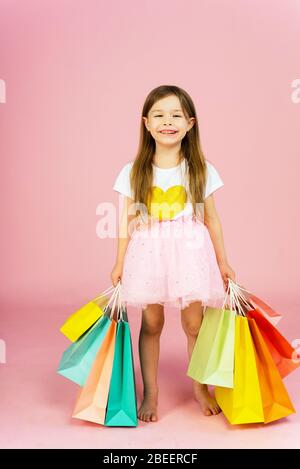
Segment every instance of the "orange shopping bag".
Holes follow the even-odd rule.
[[[247,301],[253,309],[257,309],[265,318],[275,326],[279,322],[282,317],[282,315],[266,303],[263,300],[244,288],[244,287],[236,282],[234,282],[234,286],[237,290],[237,292],[244,295]]]
[[[300,358],[296,351],[288,341],[256,308],[247,312],[247,317],[254,319],[263,337],[282,378],[286,377],[290,373],[300,366]]]
[[[268,423],[287,416],[295,412],[295,410],[285,387],[279,372],[272,358],[271,354],[257,325],[254,319],[248,318],[249,327],[253,341],[259,379],[264,416],[264,423]]]

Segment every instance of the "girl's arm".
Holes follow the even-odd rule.
[[[111,277],[113,285],[116,286],[121,277],[123,269],[123,264],[128,244],[130,240],[130,233],[129,226],[130,228],[130,223],[136,216],[130,214],[130,207],[134,202],[134,200],[130,198],[125,196],[122,211],[118,228],[118,241],[116,259],[115,264],[111,273]]]
[[[213,194],[212,194],[204,200],[204,222],[209,232],[215,251],[217,261],[223,280],[225,288],[227,288],[227,278],[229,277],[232,281],[236,281],[236,277],[235,273],[228,263],[227,257],[225,249],[222,228],[221,224],[215,205],[214,201]]]

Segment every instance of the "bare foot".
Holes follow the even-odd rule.
[[[158,393],[156,392],[149,393],[145,392],[143,401],[138,411],[138,418],[143,421],[147,422],[152,421],[157,421],[157,397]]]
[[[216,401],[215,398],[210,395],[207,385],[196,382],[194,382],[194,394],[195,398],[199,403],[204,414],[204,415],[208,416],[212,415],[216,415],[221,412],[221,410]]]

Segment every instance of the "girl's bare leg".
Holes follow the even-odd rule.
[[[160,346],[160,337],[164,323],[164,309],[162,305],[156,304],[149,304],[146,308],[142,310],[142,323],[139,338],[139,351],[142,375],[144,387],[144,394],[143,401],[138,411],[138,418],[146,422],[153,421],[157,421],[158,388],[157,377],[158,366]]]
[[[181,311],[181,320],[183,329],[187,337],[188,355],[190,361],[191,356],[197,337],[203,318],[203,312],[204,308],[201,303],[198,301],[192,303],[187,307]],[[198,382],[193,379],[193,389],[195,398],[199,403],[204,414],[208,416],[218,414],[221,410],[216,401],[209,393],[207,385]]]

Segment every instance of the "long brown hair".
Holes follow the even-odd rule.
[[[163,85],[153,89],[148,95],[143,106],[140,128],[140,140],[137,154],[132,167],[130,178],[130,182],[134,195],[134,202],[144,204],[147,206],[149,194],[151,190],[153,181],[153,169],[152,164],[155,151],[155,141],[150,133],[145,127],[144,121],[142,117],[147,117],[150,110],[157,101],[171,95],[176,95],[179,99],[186,118],[195,117],[195,122],[191,129],[187,132],[181,143],[181,152],[186,161],[188,167],[189,181],[189,194],[193,209],[194,214],[196,214],[196,203],[203,203],[204,197],[204,190],[207,174],[204,156],[201,148],[198,124],[195,107],[191,98],[186,91],[176,86],[168,85]]]

